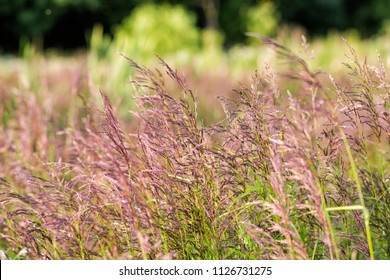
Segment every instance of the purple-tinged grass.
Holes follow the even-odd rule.
[[[99,116],[93,101],[85,96],[75,81],[71,102],[80,97],[86,117],[79,118],[80,110],[76,107],[68,111],[65,131],[52,126],[54,112],[45,110],[39,100],[20,94],[20,101],[2,129],[0,180],[0,247],[7,255],[16,255],[25,247],[29,259],[342,259],[390,259],[389,223],[390,181],[389,151],[390,133],[388,80],[381,59],[377,68],[360,61],[349,46],[351,79],[339,84],[337,77],[326,83],[321,71],[312,71],[305,61],[283,46],[267,38],[260,38],[287,61],[291,67],[284,72],[274,74],[268,65],[263,73],[256,72],[249,83],[235,90],[234,96],[220,98],[226,117],[213,125],[204,125],[199,114],[197,98],[184,79],[159,57],[164,72],[148,69],[126,58],[137,73],[132,82],[136,109],[132,113],[137,121],[128,127],[119,116],[102,89],[103,110]],[[181,96],[173,95],[167,78],[177,83]],[[61,151],[53,141],[52,132],[63,137]],[[53,157],[46,155],[49,149],[57,151]],[[9,109],[2,105],[0,114]],[[28,120],[35,120],[31,127]]]

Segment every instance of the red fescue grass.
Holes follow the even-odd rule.
[[[262,73],[256,72],[249,83],[235,90],[234,97],[220,97],[226,117],[213,125],[205,125],[199,115],[197,97],[182,77],[159,57],[164,72],[148,69],[126,58],[137,73],[133,80],[136,125],[128,126],[118,117],[103,89],[100,93],[103,101],[103,111],[99,114],[93,102],[84,98],[80,89],[70,103],[81,97],[83,101],[68,114],[67,129],[61,132],[52,127],[54,121],[34,95],[19,94],[17,105],[0,132],[5,136],[1,143],[1,194],[0,246],[10,258],[26,247],[28,259],[352,259],[390,259],[390,204],[389,155],[390,131],[388,79],[380,57],[378,67],[369,66],[365,60],[362,64],[351,47],[347,68],[351,71],[349,79],[334,77],[326,84],[323,72],[310,70],[305,61],[283,46],[267,38],[260,38],[290,64],[286,72],[274,73],[268,65]],[[174,80],[182,96],[174,97],[166,83],[167,79]],[[5,102],[1,107],[2,119],[10,105]],[[48,156],[49,150],[54,150],[53,161]],[[64,137],[58,148],[57,137]]]

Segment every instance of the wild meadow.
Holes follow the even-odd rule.
[[[89,51],[66,56],[38,51],[26,44],[21,58],[2,58],[0,77],[0,244],[2,258],[15,259],[330,259],[390,259],[390,81],[387,75],[390,55],[380,50],[386,48],[387,41],[365,42],[339,36],[310,42],[291,31],[274,40],[251,34],[257,44],[224,51],[212,47],[199,49],[193,57],[183,54],[154,56],[147,60],[133,52],[108,55],[110,48],[97,27]],[[216,34],[205,34],[204,40],[218,40]]]

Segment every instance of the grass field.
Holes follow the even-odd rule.
[[[386,40],[375,44],[351,41],[337,45],[341,38],[311,42],[319,57],[311,59],[312,52],[304,40],[278,41],[260,37],[261,46],[236,48],[220,56],[218,62],[196,63],[180,65],[178,58],[154,58],[154,65],[142,66],[143,62],[120,56],[120,61],[130,69],[131,80],[121,81],[111,75],[120,66],[98,61],[85,51],[67,57],[40,53],[27,46],[23,59],[3,58],[0,77],[0,248],[8,259],[348,259],[390,259],[390,82],[387,74]]]

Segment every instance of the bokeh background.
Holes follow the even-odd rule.
[[[45,99],[48,92],[55,99],[50,106],[68,108],[71,104],[70,98],[63,98],[76,89],[90,99],[99,98],[98,87],[104,90],[118,106],[119,114],[129,119],[128,109],[132,107],[130,86],[126,84],[134,73],[122,55],[130,58],[145,66],[158,66],[156,54],[185,76],[190,85],[199,95],[200,111],[206,122],[215,122],[225,114],[215,97],[229,95],[240,81],[244,82],[249,79],[256,69],[262,69],[267,62],[278,71],[281,66],[275,59],[275,53],[262,45],[258,39],[246,34],[250,32],[270,37],[291,49],[307,60],[311,68],[335,74],[346,69],[343,65],[347,48],[343,38],[363,57],[367,56],[369,61],[375,59],[379,52],[388,67],[390,62],[386,57],[390,46],[390,0],[315,0],[311,1],[299,0],[175,0],[167,1],[145,0],[0,0],[0,72],[4,87],[14,87],[28,90]]]
[[[128,110],[131,105],[131,88],[126,84],[134,73],[122,55],[130,58],[145,66],[155,66],[159,63],[156,54],[184,75],[199,96],[201,114],[211,122],[223,117],[223,110],[216,105],[215,96],[229,95],[239,82],[248,80],[256,69],[262,69],[267,62],[278,71],[278,67],[283,67],[275,58],[275,53],[253,36],[248,36],[248,32],[260,34],[272,38],[291,49],[308,61],[311,68],[335,74],[346,69],[343,65],[347,48],[343,38],[355,49],[360,57],[366,57],[372,62],[380,53],[387,67],[390,63],[387,55],[390,48],[390,0],[315,0],[311,1],[299,0],[173,0],[169,1],[143,0],[0,0],[0,72],[5,84],[19,88],[22,84],[33,92],[55,92],[57,96],[67,95],[75,85],[75,81],[83,81],[84,87],[78,89],[88,96],[97,96],[99,86],[117,103],[121,115],[128,118]],[[68,105],[69,99],[60,98],[55,103]]]
[[[89,44],[91,32],[98,23],[104,27],[104,33],[114,37],[118,28],[125,28],[133,23],[137,23],[137,28],[145,28],[145,23],[136,22],[137,15],[144,18],[145,22],[163,21],[151,11],[140,7],[149,4],[159,10],[159,5],[180,5],[184,10],[180,17],[175,19],[177,25],[190,24],[186,27],[200,31],[206,29],[215,29],[223,35],[223,47],[230,47],[238,43],[246,43],[247,39],[244,34],[247,31],[261,32],[265,35],[275,35],[281,25],[289,25],[302,26],[311,36],[326,35],[331,31],[339,31],[354,30],[365,39],[385,31],[390,14],[390,3],[386,0],[315,0],[311,1],[299,0],[175,0],[168,1],[144,0],[19,0],[13,1],[0,0],[0,23],[1,51],[6,52],[16,52],[22,43],[29,41],[39,42],[44,48],[59,48],[65,50],[71,50],[77,48],[86,48]],[[187,17],[191,18],[190,22],[186,22]],[[150,36],[154,34],[144,34]]]

